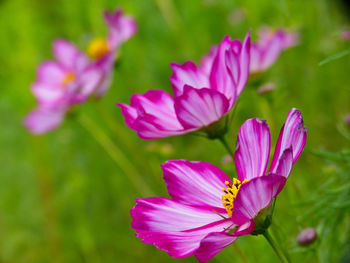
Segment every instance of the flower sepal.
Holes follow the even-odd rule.
[[[255,229],[254,230],[251,234],[252,235],[257,235],[264,234],[271,224],[272,222],[272,216],[270,212],[269,214],[269,210],[268,208],[259,212],[259,214],[255,217],[254,221],[256,225]]]
[[[202,128],[200,131],[205,133],[206,137],[210,139],[218,139],[224,137],[228,130],[228,124],[227,126],[228,119],[227,114],[226,116],[222,118],[215,122],[214,122],[207,126]]]

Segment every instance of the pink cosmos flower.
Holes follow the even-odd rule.
[[[101,79],[101,73],[100,69],[90,63],[86,55],[80,51],[71,43],[62,39],[57,39],[53,45],[53,52],[55,60],[45,62],[38,68],[36,81],[32,85],[31,89],[38,102],[37,109],[28,115],[25,121],[25,125],[33,134],[40,134],[56,128],[61,122],[68,108],[75,104],[84,102],[96,88]]]
[[[209,125],[216,123],[232,109],[237,99],[244,88],[248,78],[249,73],[250,45],[250,34],[248,33],[243,44],[238,40],[231,40],[227,35],[218,47],[214,47],[211,51],[202,61],[201,65],[198,68],[191,60],[181,65],[175,64],[171,64],[171,68],[173,73],[170,79],[174,93],[174,97],[161,90],[151,90],[142,95],[136,94],[132,96],[130,106],[125,104],[117,104],[121,109],[126,123],[128,127],[136,131],[139,136],[144,139],[153,139],[182,134],[202,129],[208,132],[213,128]]]
[[[106,39],[102,38],[96,38],[89,44],[87,52],[91,58],[95,61],[95,65],[103,71],[103,77],[96,92],[96,96],[100,97],[107,91],[110,86],[112,78],[114,64],[117,56],[117,52],[121,44],[125,42],[135,34],[137,30],[137,25],[135,21],[131,16],[123,15],[123,11],[120,9],[115,10],[117,11],[111,13],[106,11],[104,14],[104,18],[108,29],[108,34]]]
[[[272,65],[276,60],[282,51],[298,44],[299,40],[299,35],[295,33],[290,33],[283,29],[279,29],[278,31],[274,31],[268,27],[264,27],[260,30],[259,37],[259,41],[256,43],[252,43],[251,48],[250,73],[256,73],[264,71]]]
[[[136,200],[136,205],[131,211],[132,225],[143,242],[154,245],[158,248],[165,251],[172,257],[179,258],[195,255],[200,262],[206,262],[227,246],[231,244],[241,235],[253,234],[262,234],[268,226],[261,224],[261,217],[268,208],[273,200],[283,188],[291,172],[292,167],[299,157],[304,147],[306,140],[306,131],[300,111],[292,108],[280,133],[271,165],[267,174],[266,173],[270,152],[270,134],[268,126],[264,120],[258,119],[249,119],[242,126],[238,135],[235,162],[238,179],[231,180],[226,174],[216,167],[208,163],[202,162],[191,162],[183,160],[169,161],[162,166],[165,181],[171,198],[155,197]]]

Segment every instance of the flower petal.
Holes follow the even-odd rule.
[[[225,96],[215,90],[206,88],[198,89],[189,86],[185,86],[183,95],[175,98],[175,109],[178,119],[184,128],[188,129],[195,128],[199,128],[207,126],[216,121],[220,119],[228,112],[229,108],[229,103]]]
[[[262,57],[261,64],[260,66],[262,70],[264,70],[270,67],[276,60],[282,51],[283,49],[283,36],[282,32],[278,31],[273,36],[270,40],[265,46],[264,44],[264,48],[262,51]]]
[[[228,70],[226,63],[226,53],[231,47],[235,41],[231,41],[229,36],[226,36],[223,40],[218,47],[217,53],[213,63],[212,69],[210,75],[210,87],[216,90],[225,95],[225,97],[231,101],[235,101],[236,97],[236,87],[231,74]]]
[[[53,61],[46,61],[39,66],[37,73],[37,81],[49,84],[61,85],[63,82],[65,78],[67,73],[62,67],[62,66],[57,63]]]
[[[261,67],[262,56],[262,52],[260,49],[259,45],[255,43],[253,43],[251,44],[250,53],[250,65],[249,69],[250,73],[254,73],[262,71],[263,69],[259,68]]]
[[[211,232],[216,232],[225,230],[233,225],[231,219],[223,219],[212,211],[195,207],[185,205],[167,198],[155,197],[156,198],[136,199],[137,205],[131,211],[131,215],[133,219],[132,226],[136,231],[138,237],[142,238],[143,242],[155,245],[158,248],[164,250],[174,257],[185,257],[191,255],[199,246],[202,239]]]
[[[183,91],[185,85],[191,86],[198,89],[205,88],[209,88],[209,82],[208,75],[203,72],[199,69],[197,67],[192,61],[188,61],[182,65],[179,65],[172,62],[170,66],[173,73],[170,78],[171,83],[174,91],[174,96],[178,96],[182,95]]]
[[[289,148],[285,150],[284,151],[279,160],[278,163],[276,174],[280,175],[286,178],[288,178],[291,172],[293,164],[293,151],[291,146],[290,148]]]
[[[240,129],[238,136],[236,147],[235,158],[235,164],[238,178],[241,182],[245,179],[251,180],[253,178],[263,176],[265,173],[269,158],[270,152],[270,133],[269,128],[265,120],[254,118],[255,119],[250,119],[244,122]]]
[[[64,96],[65,92],[61,85],[42,82],[43,81],[38,81],[32,84],[31,88],[32,92],[37,100],[38,100],[40,104],[45,103],[51,103],[55,102],[59,100]]]
[[[53,53],[58,62],[66,68],[71,70],[76,67],[75,66],[75,65],[77,58],[83,53],[78,50],[76,46],[70,42],[63,39],[58,39],[54,41],[53,46]]]
[[[201,241],[200,246],[195,252],[195,255],[199,262],[203,263],[207,262],[220,252],[226,247],[233,243],[237,238],[238,237],[231,233],[221,232],[214,232],[209,234]]]
[[[233,78],[233,80],[236,86],[236,98],[240,95],[244,88],[248,80],[249,74],[250,52],[250,30],[244,39],[243,45],[239,42],[235,42],[235,45],[232,45],[230,49],[226,53],[226,64]]]
[[[125,122],[129,128],[133,129],[133,124],[135,120],[137,117],[137,110],[134,108],[126,104],[119,103],[115,104],[121,109],[123,117],[124,117]]]
[[[271,175],[254,178],[248,182],[242,185],[240,189],[234,202],[234,208],[232,216],[233,221],[237,224],[243,224],[249,220],[254,219],[262,209],[267,208],[271,202],[279,193],[282,189],[287,179],[282,176],[271,174]]]
[[[269,171],[272,173],[276,173],[278,162],[283,152],[288,148],[292,147],[293,151],[293,165],[297,161],[304,148],[306,141],[307,132],[304,124],[301,112],[298,109],[292,108],[289,112],[285,122],[280,132],[272,162]]]
[[[148,118],[151,116],[144,116],[141,118],[137,118],[133,124],[134,128],[133,129],[137,131],[138,136],[143,139],[156,139],[161,138],[178,135],[184,134],[192,131],[194,130],[167,130],[164,128],[154,124],[153,118]]]
[[[102,71],[96,67],[92,66],[87,68],[79,75],[78,83],[79,87],[79,89],[74,92],[74,100],[77,102],[82,102],[87,100],[91,94],[93,94],[96,90],[98,88],[103,76]]]
[[[136,33],[137,29],[137,24],[133,17],[124,15],[123,15],[123,10],[119,9],[112,13],[106,12],[104,14],[105,20],[109,30],[107,41],[111,49],[114,50],[121,44],[126,41],[130,38]]]
[[[226,188],[225,181],[232,183],[225,173],[210,163],[202,162],[191,162],[184,160],[177,160],[173,161],[169,161],[161,166],[164,172],[164,179],[167,185],[169,193],[173,200],[175,200],[184,204],[203,207],[208,207],[208,209],[213,210],[221,214],[227,215],[226,209],[224,209],[221,197],[223,195],[222,188]]]
[[[209,234],[201,241],[200,246],[196,251],[195,255],[200,262],[206,262],[213,258],[217,254],[223,250],[226,247],[231,244],[236,240],[238,236],[247,235],[254,231],[255,227],[254,220],[250,220],[242,225],[238,226],[234,233],[220,232],[214,232]]]
[[[66,110],[65,109],[61,110],[47,109],[43,108],[38,108],[28,114],[24,122],[24,124],[28,130],[32,133],[37,135],[42,134],[55,129],[60,125],[63,119],[66,112]]]
[[[183,129],[177,118],[175,113],[174,106],[174,100],[167,92],[160,90],[151,90],[142,95],[138,94],[133,95],[131,99],[131,106],[137,109],[139,117],[140,116],[148,115],[152,117],[152,123],[158,125],[166,130],[178,130]]]

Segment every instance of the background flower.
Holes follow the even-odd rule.
[[[173,73],[170,79],[174,92],[174,98],[164,91],[158,90],[152,90],[145,93],[144,95],[136,94],[132,96],[130,106],[125,104],[117,104],[121,109],[126,123],[128,127],[136,131],[141,138],[146,139],[153,139],[182,134],[201,129],[212,129],[211,125],[221,119],[231,110],[242,91],[247,81],[249,73],[249,61],[250,37],[248,32],[243,44],[238,40],[231,40],[227,35],[217,48],[212,48],[209,54],[202,59],[202,63],[198,68],[191,60],[181,65],[171,64],[171,68]]]
[[[250,73],[256,73],[264,71],[270,67],[276,60],[279,56],[282,51],[298,44],[299,40],[299,35],[296,33],[291,33],[284,29],[280,29],[276,31],[268,27],[261,27],[259,34],[259,39],[256,43],[252,43],[251,48]]]

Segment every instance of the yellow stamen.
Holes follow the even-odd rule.
[[[108,44],[106,40],[102,38],[96,38],[90,43],[87,49],[87,52],[90,57],[94,59],[98,59],[101,58],[106,55],[109,51],[109,49]]]
[[[72,73],[68,73],[65,77],[65,78],[62,83],[63,86],[65,86],[72,82],[75,78],[75,75]]]
[[[232,186],[228,181],[225,181],[225,185],[228,186],[225,190],[225,188],[220,189],[225,193],[222,197],[223,204],[230,218],[231,216],[232,218],[232,214],[234,206],[233,204],[235,199],[236,199],[238,192],[242,184],[243,184],[249,181],[246,179],[242,182],[235,178],[233,178],[232,182]]]

